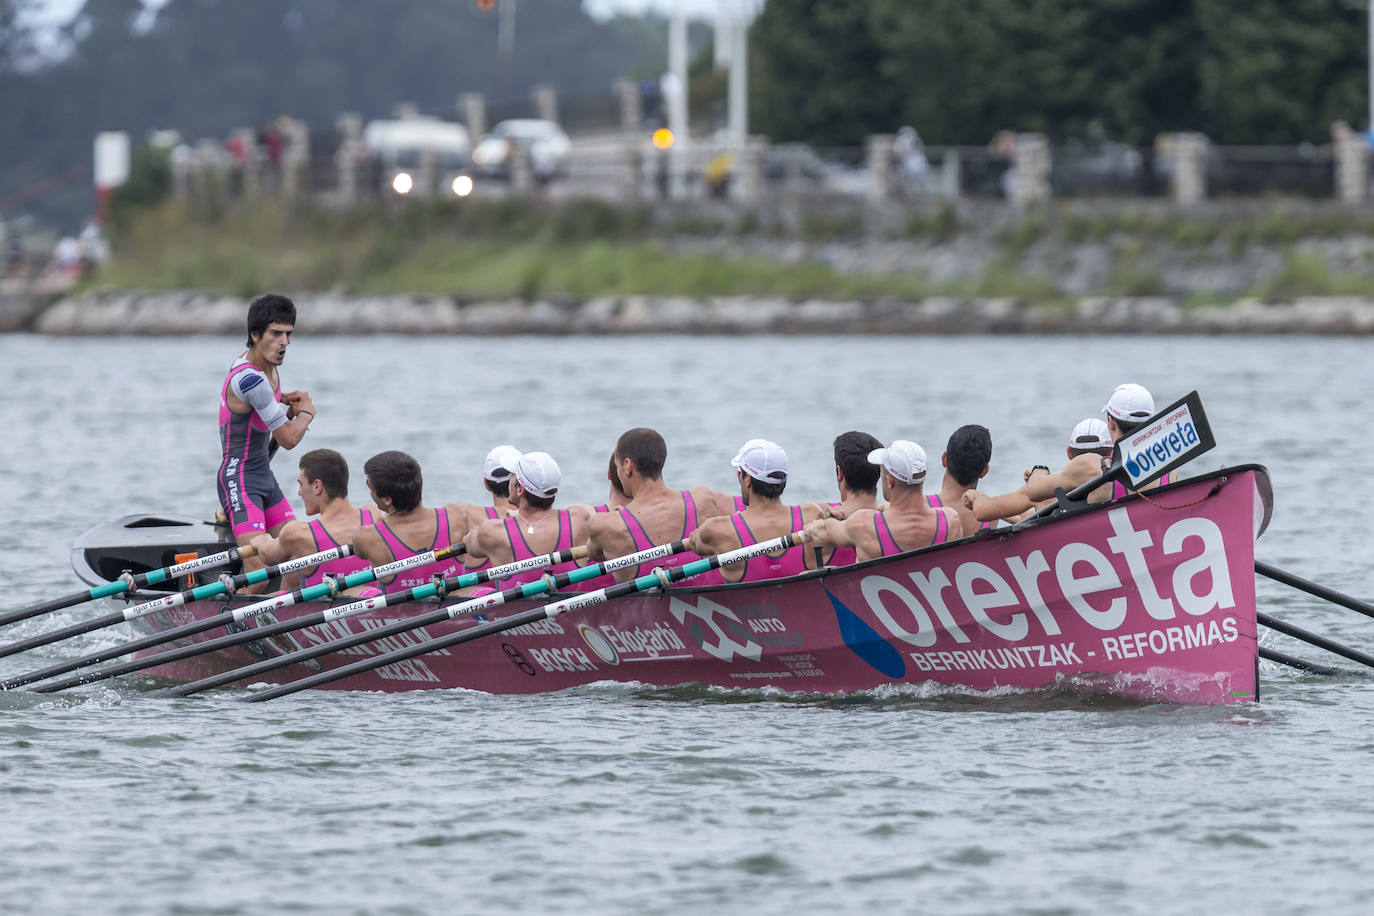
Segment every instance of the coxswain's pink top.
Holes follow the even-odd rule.
[[[321,584],[326,574],[337,579],[347,575],[370,567],[368,561],[359,557],[351,556],[321,563],[308,573],[301,575],[302,588]],[[339,546],[319,519],[311,520],[309,525],[316,548],[317,553]],[[363,527],[374,524],[369,510],[359,509],[359,527]]]
[[[883,512],[875,512],[874,523],[875,533],[878,539],[882,555],[887,556],[902,553],[907,550],[897,545],[891,533]],[[948,539],[948,522],[944,512],[937,510],[937,525],[930,546],[945,543]]]
[[[436,522],[436,532],[432,545],[415,549],[401,541],[390,529],[384,520],[376,522],[376,529],[397,561],[431,551],[437,551],[450,546],[449,525],[446,511],[443,507],[434,510]],[[447,578],[458,575],[461,570],[460,563],[456,558],[425,565],[398,573],[389,584],[384,585],[384,592],[393,593],[431,583],[435,575]]]

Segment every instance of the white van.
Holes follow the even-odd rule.
[[[472,191],[471,170],[472,141],[469,132],[463,125],[430,117],[397,120],[377,120],[368,123],[363,132],[363,141],[371,161],[378,193],[408,196],[429,196],[437,193],[446,196],[466,196]]]

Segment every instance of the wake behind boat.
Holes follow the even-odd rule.
[[[492,620],[514,618],[566,594],[510,602],[492,612],[439,622],[312,658],[325,672],[428,640],[482,627],[492,635],[391,663],[319,686],[387,691],[459,687],[512,695],[553,691],[600,681],[781,688],[790,691],[836,693],[926,682],[981,691],[1065,686],[1158,702],[1217,704],[1259,699],[1254,543],[1271,517],[1272,493],[1265,468],[1245,464],[1106,503],[1065,503],[1056,513],[953,542],[845,567],[820,569],[784,579],[719,586],[654,588],[497,632]],[[128,515],[86,532],[72,548],[74,570],[91,587],[173,563],[178,554],[220,552],[231,544],[226,530],[191,519]],[[199,680],[293,651],[290,639],[276,636],[148,667],[148,673],[181,681]],[[436,610],[431,599],[317,624],[289,633],[300,648],[320,647]],[[139,632],[155,636],[263,599],[237,595],[194,601],[134,619]],[[297,662],[249,680],[288,684],[312,672]],[[328,609],[331,602],[313,600],[274,611],[282,622]],[[108,600],[126,605],[154,599],[185,584],[165,583],[166,591],[145,587]],[[214,627],[141,653],[142,658],[223,635]]]

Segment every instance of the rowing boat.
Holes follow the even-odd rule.
[[[976,691],[1062,687],[1161,702],[1214,705],[1259,699],[1254,543],[1271,517],[1272,493],[1265,468],[1244,464],[1108,503],[1067,505],[1062,511],[1010,528],[842,568],[823,568],[782,580],[641,592],[335,681],[330,688],[394,691],[430,688],[464,688],[526,695],[610,680],[668,686],[687,683],[837,694],[921,682]],[[221,551],[230,538],[224,528],[187,518],[135,514],[92,528],[72,546],[76,574],[92,585],[171,563],[176,554]],[[291,643],[279,637],[208,652],[148,669],[148,673],[182,681],[200,679],[291,650]],[[310,626],[290,633],[299,646],[311,647],[434,610],[433,599]],[[489,618],[475,614],[321,656],[315,665],[333,668],[475,625]],[[156,634],[261,599],[237,595],[191,602],[133,620],[141,633]],[[296,663],[257,679],[285,683],[309,672]],[[329,603],[307,602],[279,610],[282,621],[326,608]],[[105,601],[139,603],[166,593],[147,588]],[[499,616],[513,615],[542,603],[525,599],[498,608]],[[212,629],[186,638],[201,642],[221,634]]]

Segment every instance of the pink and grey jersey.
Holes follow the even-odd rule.
[[[432,551],[437,551],[450,546],[449,524],[446,510],[442,508],[431,510],[435,513],[436,529],[433,544],[414,549],[403,542],[393,533],[384,520],[377,522],[375,528],[392,553],[394,559],[399,560]],[[393,593],[431,583],[435,575],[447,578],[458,575],[461,571],[460,562],[455,558],[413,568],[396,574],[391,582],[383,586],[386,593]]]
[[[728,574],[724,568],[716,571],[720,574],[720,580],[727,583],[762,580],[796,575],[805,571],[805,559],[802,544],[787,548],[779,555],[764,554],[744,561],[742,574],[733,573],[739,566],[731,567]],[[739,512],[730,517],[742,547],[750,546],[759,542]],[[793,506],[791,510],[791,531],[801,530],[805,524],[801,506]]]
[[[518,520],[514,518],[507,518],[504,522],[512,554],[512,562],[523,560],[543,555],[532,550],[526,541]],[[570,561],[545,568],[517,574],[502,580],[500,586],[504,589],[538,580],[546,574],[555,575],[578,568],[577,561]],[[559,524],[559,528],[556,543],[551,552],[570,550],[572,546],[572,520],[569,510],[558,510],[556,514]]]
[[[881,556],[888,556],[903,553],[912,548],[904,548],[898,545],[892,535],[883,512],[875,512],[874,521],[874,527],[881,551]],[[935,531],[929,546],[945,543],[949,539],[948,522],[946,515],[943,511],[936,509],[937,522]]]
[[[222,382],[219,402],[219,427],[222,450],[222,460],[217,475],[217,494],[236,536],[242,533],[267,530],[294,517],[284,495],[271,471],[269,447],[274,429],[286,422],[286,412],[280,405],[280,392],[273,390],[266,376],[247,359],[240,357],[233,363]],[[230,390],[253,408],[246,413],[236,413],[228,407]]]
[[[621,517],[634,544],[634,552],[641,552],[657,545],[647,534],[642,525],[629,509],[622,508]],[[635,577],[648,574],[653,568],[660,566],[666,569],[677,567],[701,559],[695,552],[682,551],[670,556],[636,567]],[[680,491],[683,507],[683,523],[680,535],[673,540],[685,540],[698,528],[698,517],[695,502],[689,491]],[[689,585],[696,584],[689,580],[683,580],[678,584]]]
[[[353,556],[326,561],[301,577],[302,588],[321,584],[325,575],[338,578],[369,568],[370,564],[365,559]],[[314,519],[309,524],[317,553],[339,546],[319,519]],[[369,510],[359,509],[359,526],[365,527],[373,524],[373,519]]]

